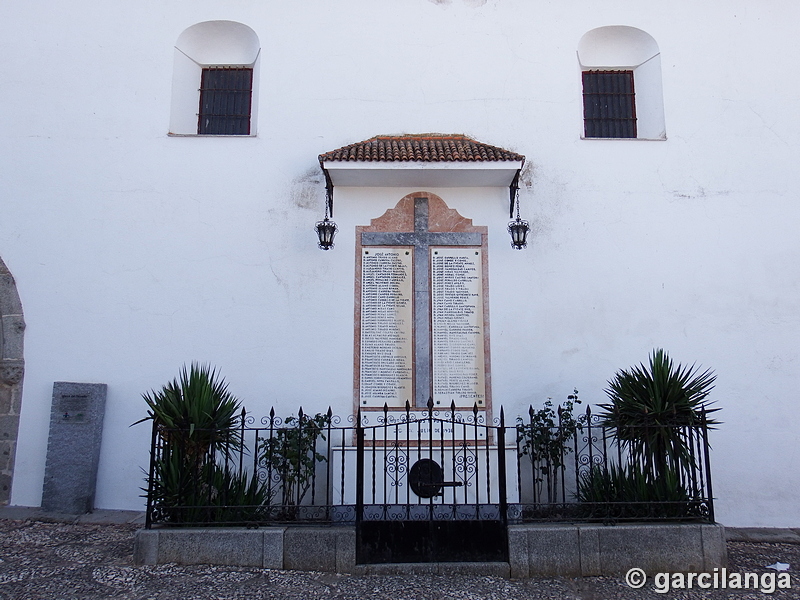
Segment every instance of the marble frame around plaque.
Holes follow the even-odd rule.
[[[473,226],[472,220],[462,216],[435,194],[423,191],[409,194],[379,217],[371,220],[369,226],[356,226],[354,328],[354,409],[365,411],[383,410],[383,405],[369,402],[365,404],[361,398],[361,354],[362,282],[362,258],[364,250],[373,247],[402,247],[410,249],[417,255],[414,264],[414,319],[413,378],[414,392],[411,407],[416,410],[423,409],[433,394],[432,380],[433,370],[433,349],[431,313],[431,284],[430,269],[432,248],[448,247],[478,250],[480,255],[480,282],[483,346],[483,368],[484,402],[478,408],[486,413],[491,424],[491,361],[490,348],[487,226]],[[421,246],[415,243],[415,234],[424,229],[428,235]],[[442,417],[451,407],[440,402],[433,407]],[[387,403],[390,411],[404,410],[404,403]],[[474,402],[463,402],[458,411],[472,408]],[[425,214],[421,216],[420,208],[424,205]],[[421,327],[425,330],[422,336],[418,335]]]

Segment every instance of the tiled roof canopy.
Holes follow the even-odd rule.
[[[328,152],[319,156],[320,165],[326,161],[391,162],[462,162],[525,161],[524,156],[504,149],[479,142],[463,135],[423,134],[419,135],[379,136]]]

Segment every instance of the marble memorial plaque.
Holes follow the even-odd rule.
[[[452,401],[457,406],[484,406],[486,401],[483,317],[483,287],[481,250],[476,248],[434,247],[431,251],[431,288],[432,310],[431,314],[433,400],[437,406],[450,406]]]
[[[413,249],[401,247],[363,247],[362,252],[362,275],[360,369],[360,405],[368,407],[382,407],[385,403],[392,407],[403,407],[407,401],[413,403],[413,299],[412,271]]]

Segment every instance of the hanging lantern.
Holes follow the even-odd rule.
[[[527,221],[521,219],[518,213],[516,219],[510,222],[508,226],[508,230],[512,239],[511,245],[515,249],[521,250],[527,246],[527,236],[530,229]]]
[[[338,230],[336,223],[328,217],[333,217],[333,184],[328,172],[323,168],[326,181],[326,194],[324,219],[316,223],[315,227],[318,237],[318,247],[323,250],[328,250],[334,247],[333,241],[335,234]]]
[[[509,223],[507,229],[511,236],[512,240],[511,244],[513,249],[521,250],[527,246],[527,236],[530,230],[529,223],[520,218],[519,203],[518,183],[519,171],[514,179],[510,188],[512,201],[511,209],[516,208],[516,218]]]
[[[323,250],[328,250],[334,247],[334,243],[333,242],[335,234],[338,230],[336,223],[328,218],[326,209],[326,215],[323,220],[316,223],[315,228],[319,240],[318,247]]]

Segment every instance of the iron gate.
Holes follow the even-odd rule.
[[[407,405],[405,412],[389,413],[387,408],[377,413],[358,413],[356,432],[356,559],[359,564],[418,562],[503,562],[508,561],[506,464],[504,419],[502,409],[497,426],[488,424],[485,415],[476,406],[470,411],[459,411],[452,404],[449,411],[435,411],[430,400],[426,411],[412,411]],[[378,416],[375,424],[369,423],[369,414]]]

